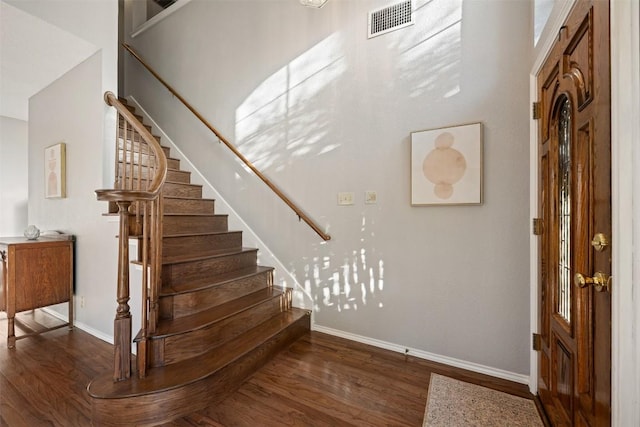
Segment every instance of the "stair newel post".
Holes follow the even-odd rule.
[[[130,201],[116,201],[119,208],[120,228],[119,235],[118,275],[117,294],[117,299],[118,305],[114,325],[114,381],[120,381],[129,378],[131,373],[131,329],[132,331],[130,308],[128,302],[130,298],[129,287],[129,213]]]

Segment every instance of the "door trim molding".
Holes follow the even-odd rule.
[[[640,276],[640,251],[633,252],[634,243],[640,248],[640,222],[634,224],[633,218],[640,218],[640,148],[637,143],[640,139],[640,83],[640,5],[635,1],[611,0],[611,88],[612,186],[612,272],[614,284],[628,284],[614,289],[612,298],[612,426],[636,425],[640,420],[640,409],[637,404],[640,399],[640,384],[628,379],[640,377]],[[535,50],[530,77],[530,102],[537,101],[536,77],[548,54],[554,38],[575,2],[571,1],[553,13]],[[538,236],[530,236],[530,331],[538,333],[538,259]],[[538,209],[537,132],[537,121],[530,120],[530,218],[536,217]],[[538,386],[538,353],[532,350],[530,354],[530,391],[536,395]],[[634,194],[636,199],[635,210],[633,204]]]
[[[612,426],[640,425],[640,383],[630,379],[640,377],[640,281],[637,276],[640,266],[640,250],[633,251],[640,243],[640,223],[636,220],[635,225],[633,218],[640,219],[640,170],[640,148],[638,144],[640,137],[640,55],[640,7],[637,1],[611,0],[611,88],[612,178],[612,273],[614,285],[612,295]]]

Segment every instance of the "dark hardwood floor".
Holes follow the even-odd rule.
[[[220,404],[166,424],[173,427],[206,426],[422,426],[430,374],[438,373],[526,397],[531,397],[526,386],[458,369],[312,331],[297,341],[256,373]],[[6,317],[0,313],[0,426],[89,426],[91,410],[85,386],[99,374],[112,369],[112,346],[76,328],[70,332],[66,328],[19,340],[14,351],[6,348]],[[23,332],[37,323],[49,326],[58,321],[45,313],[38,310],[19,315],[25,325],[16,331]]]

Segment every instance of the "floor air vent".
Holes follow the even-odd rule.
[[[377,36],[414,24],[414,19],[412,5],[412,0],[407,0],[375,11],[369,12],[368,39]]]

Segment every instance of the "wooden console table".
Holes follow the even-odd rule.
[[[62,236],[58,237],[42,237],[37,240],[30,240],[20,237],[0,237],[0,256],[1,260],[0,281],[0,311],[6,311],[8,319],[8,331],[7,344],[8,348],[14,348],[18,339],[67,326],[73,328],[73,236]],[[15,317],[16,313],[64,302],[68,302],[68,323],[54,327],[15,336]]]

